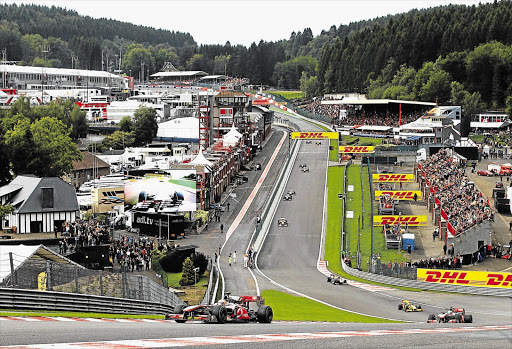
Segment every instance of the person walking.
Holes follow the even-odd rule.
[[[229,266],[233,265],[232,264],[232,257],[231,252],[228,257]]]
[[[244,267],[247,267],[248,265],[248,261],[249,259],[247,254],[246,253],[243,255]]]
[[[227,211],[231,210],[230,209],[230,204],[228,201],[227,206]]]
[[[510,221],[509,224],[509,231],[512,231],[512,221]]]
[[[222,223],[220,226],[221,233],[223,233],[223,229],[224,227]]]
[[[232,262],[236,264],[236,260],[237,256],[236,255],[236,251],[234,251],[232,256],[233,260],[234,261]]]
[[[446,255],[447,249],[446,242],[443,246],[444,255]]]

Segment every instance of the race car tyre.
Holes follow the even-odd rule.
[[[429,314],[428,316],[428,320],[435,320],[435,315],[433,314]]]
[[[218,323],[223,324],[227,319],[227,312],[226,308],[222,305],[215,305],[213,309],[213,314],[216,318]]]
[[[465,316],[464,321],[466,323],[470,323],[474,322],[472,320],[472,315],[469,314]]]
[[[403,305],[401,304],[398,305],[398,310],[403,310]]]
[[[174,309],[174,313],[177,314],[183,314],[183,310],[185,309],[186,305],[182,304],[175,306]]]
[[[417,307],[418,310],[421,310],[422,308],[419,304]]]
[[[271,307],[269,306],[262,306],[258,309],[257,314],[257,319],[259,323],[271,323],[273,318],[273,311]]]
[[[455,317],[455,321],[456,319],[457,323],[461,323],[462,321],[462,315],[460,314],[456,314]]]

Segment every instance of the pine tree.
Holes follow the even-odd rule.
[[[183,286],[189,285],[193,285],[195,280],[194,275],[194,265],[191,258],[189,257],[183,262],[182,277],[179,282],[180,285]]]

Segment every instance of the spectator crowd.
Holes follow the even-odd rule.
[[[454,157],[450,155],[450,149],[446,148],[420,162],[421,168],[424,172],[431,188],[435,191],[432,195],[440,201],[441,208],[447,216],[447,219],[457,234],[461,233],[469,229],[485,220],[494,220],[494,211],[489,202],[468,178],[465,173],[466,167],[464,162],[456,161]]]

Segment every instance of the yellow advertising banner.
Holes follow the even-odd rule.
[[[421,191],[375,191],[375,200],[379,200],[380,196],[390,195],[393,199],[404,200],[414,200],[415,195],[416,193],[416,199],[420,199],[421,197]]]
[[[374,153],[374,147],[372,146],[340,146],[339,149],[339,153]]]
[[[46,291],[47,289],[47,276],[46,272],[42,272],[38,274],[38,290],[41,291]]]
[[[512,288],[512,273],[477,271],[448,270],[430,269],[417,269],[417,280],[426,282],[472,286],[485,287]]]
[[[372,178],[373,182],[381,183],[382,182],[413,182],[414,180],[414,174],[372,174]]]
[[[380,226],[389,225],[391,226],[399,223],[404,225],[407,223],[409,227],[420,226],[427,226],[427,215],[414,216],[410,216],[388,215],[377,215],[373,217],[373,226]]]
[[[336,132],[292,132],[291,134],[291,138],[294,139],[336,139],[336,141],[339,137],[339,134]]]

